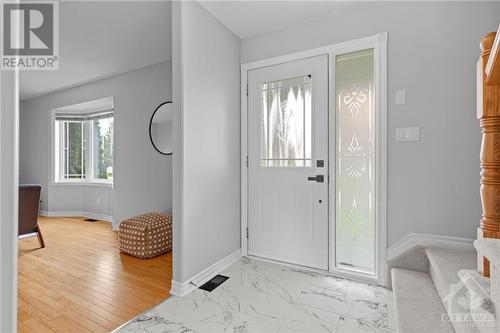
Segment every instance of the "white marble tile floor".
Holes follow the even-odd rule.
[[[328,332],[345,333],[368,332],[396,332],[393,305],[392,292],[384,288],[338,278],[329,275],[296,269],[258,260],[243,258],[220,274],[231,277],[211,293],[197,289],[187,296],[182,298],[172,296],[151,310],[134,319],[115,332],[120,333],[209,332],[249,332],[262,333],[273,332],[277,333],[290,332]]]

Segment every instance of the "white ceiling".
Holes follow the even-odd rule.
[[[20,71],[20,93],[21,99],[27,99],[65,89],[133,70],[157,63],[163,62],[171,59],[171,3],[167,1],[149,1],[135,2],[125,1],[97,2],[93,1],[83,2],[60,2],[59,7],[59,71]]]
[[[265,1],[261,0],[237,1],[223,1],[201,0],[201,4],[222,23],[242,39],[284,29],[326,17],[333,12],[338,12],[347,6],[351,6],[356,5],[357,1],[346,2],[338,1],[319,1],[313,0],[291,1]]]

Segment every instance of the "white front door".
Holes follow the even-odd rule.
[[[328,269],[328,62],[327,54],[310,58],[252,70],[248,74],[248,163],[249,171],[248,186],[249,190],[248,215],[248,254],[256,256],[321,269]]]

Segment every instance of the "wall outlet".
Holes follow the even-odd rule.
[[[396,128],[396,141],[420,141],[420,128],[418,127],[407,127],[403,128]]]

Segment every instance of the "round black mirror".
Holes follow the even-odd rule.
[[[172,115],[173,117],[172,103],[170,100],[159,105],[154,111],[150,121],[149,132],[151,142],[154,148],[160,153],[164,155],[171,155],[173,143],[172,142],[173,135],[172,134]]]

